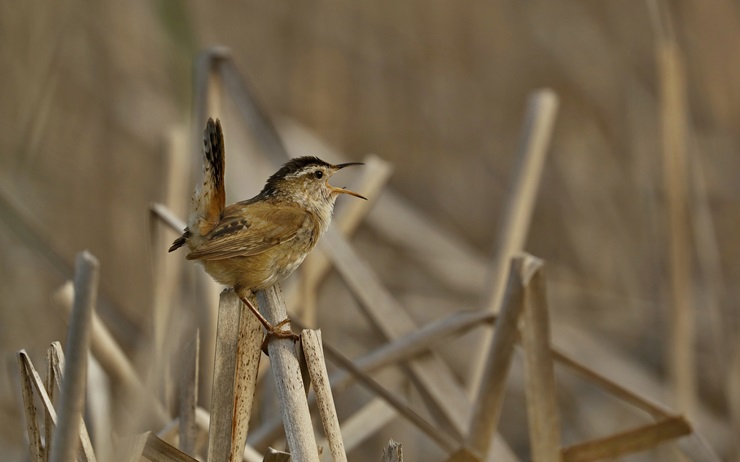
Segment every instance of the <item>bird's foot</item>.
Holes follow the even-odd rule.
[[[289,329],[284,331],[280,328],[290,323],[290,319],[287,318],[275,325],[271,324],[246,297],[240,297],[241,301],[248,307],[257,318],[263,326],[267,333],[261,347],[261,348],[267,355],[267,346],[272,338],[292,339],[295,343],[300,337]]]
[[[295,342],[299,340],[301,337],[290,330],[284,330],[280,328],[285,325],[290,323],[290,319],[286,317],[286,319],[282,321],[275,325],[265,326],[267,332],[261,346],[261,350],[267,354],[268,354],[267,348],[270,341],[274,338],[291,339]]]

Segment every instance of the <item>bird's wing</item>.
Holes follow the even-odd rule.
[[[227,208],[221,221],[186,258],[190,260],[217,260],[240,256],[250,256],[264,252],[277,245],[295,238],[299,230],[310,217],[308,213],[298,208],[290,207],[276,207],[269,204],[258,203],[238,203]]]

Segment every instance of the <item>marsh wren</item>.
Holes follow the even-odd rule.
[[[224,182],[225,160],[224,140],[220,121],[209,119],[204,132],[204,174],[202,182],[197,185],[192,198],[192,208],[184,233],[169,247],[169,253],[187,244],[191,252],[185,258],[201,262],[207,273],[219,283],[233,288],[241,299],[258,318],[270,335],[281,337],[294,337],[294,333],[278,330],[290,320],[285,320],[274,326],[265,319],[252,303],[254,293],[284,280],[299,266],[329,226],[337,197],[342,193],[365,199],[365,197],[348,189],[335,187],[328,183],[329,177],[344,167],[363,164],[356,162],[332,165],[316,157],[301,157],[290,160],[268,179],[262,191],[253,198],[225,207]]]

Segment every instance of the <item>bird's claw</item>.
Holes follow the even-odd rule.
[[[282,330],[281,327],[289,323],[291,319],[287,318],[277,324],[266,327],[267,332],[261,346],[261,350],[267,355],[269,355],[267,347],[272,338],[291,339],[295,342],[299,340],[301,337],[290,330]]]

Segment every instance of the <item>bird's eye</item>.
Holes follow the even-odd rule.
[[[315,178],[320,179],[323,177],[323,172],[320,170],[316,170],[314,173]]]

